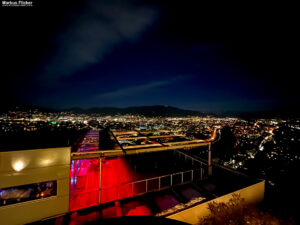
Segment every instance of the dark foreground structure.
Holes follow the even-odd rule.
[[[161,135],[163,137],[150,137],[144,138],[141,134],[115,132],[107,133],[106,141],[111,141],[110,149],[101,149],[101,138],[98,131],[88,131],[77,143],[74,147],[39,149],[1,152],[0,177],[0,224],[23,224],[27,223],[42,224],[70,224],[74,225],[103,223],[111,224],[126,223],[136,219],[144,221],[143,223],[158,220],[163,221],[159,224],[168,224],[169,220],[160,219],[167,218],[186,223],[195,224],[202,217],[208,214],[207,204],[211,201],[228,201],[233,193],[237,193],[245,200],[244,204],[256,204],[262,201],[264,197],[264,181],[260,181],[228,169],[209,165],[210,163],[193,155],[189,150],[196,147],[205,145],[209,146],[211,140],[188,140],[184,137]],[[124,146],[119,142],[128,143]],[[163,142],[156,141],[164,138]],[[152,219],[148,220],[149,215]]]

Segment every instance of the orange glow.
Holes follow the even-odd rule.
[[[30,159],[22,156],[20,157],[15,158],[11,161],[11,165],[14,170],[18,172],[23,170],[26,166],[27,167],[30,161]]]

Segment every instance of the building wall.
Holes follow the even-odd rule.
[[[257,204],[263,201],[264,197],[265,187],[265,181],[261,181],[261,182],[255,184],[239,190],[231,193],[201,204],[171,215],[166,218],[168,218],[184,222],[191,224],[196,224],[199,220],[201,218],[205,216],[209,215],[210,211],[208,209],[208,204],[213,201],[218,202],[226,202],[231,198],[233,193],[235,193],[240,194],[241,198],[244,198],[245,200],[244,204],[250,205],[251,204]]]
[[[0,206],[0,224],[7,225],[14,225],[27,223],[62,214],[67,213],[69,209],[69,185],[70,163],[70,147],[65,148],[57,148],[41,149],[18,151],[0,152],[0,188],[6,188],[29,184],[57,180],[57,195],[41,199],[39,199],[2,206]]]

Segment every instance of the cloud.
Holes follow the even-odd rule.
[[[186,75],[188,76],[177,76],[167,80],[154,81],[142,84],[141,85],[131,86],[113,91],[104,93],[97,95],[96,96],[97,99],[113,99],[117,98],[130,96],[145,92],[146,91],[163,86],[169,85],[173,83],[188,79],[192,77],[193,76]]]
[[[145,29],[154,22],[157,16],[157,11],[153,8],[149,6],[135,4],[128,0],[108,0],[100,1],[88,0],[85,7],[71,24],[60,34],[56,40],[58,48],[54,55],[44,67],[40,78],[48,83],[53,83],[57,82],[64,77],[71,76],[76,72],[99,62],[118,45],[124,42],[137,40]]]

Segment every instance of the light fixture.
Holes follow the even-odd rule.
[[[25,165],[23,161],[19,160],[17,161],[15,161],[12,165],[13,169],[18,172],[24,169]]]

